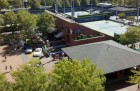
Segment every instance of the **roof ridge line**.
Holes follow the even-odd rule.
[[[131,49],[132,51],[126,50],[122,48],[120,48],[116,46],[113,46],[114,45],[108,44],[104,42],[104,44],[112,46],[112,47],[118,48],[132,53],[134,53],[138,55],[140,55],[140,53],[128,47],[125,48],[128,48]],[[125,47],[124,45],[121,44],[121,46]],[[120,44],[116,42],[117,44]],[[133,50],[134,52],[132,52]],[[136,53],[135,53],[136,52]]]

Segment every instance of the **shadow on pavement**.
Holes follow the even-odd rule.
[[[3,50],[0,54],[1,55],[4,57],[6,56],[10,56],[19,55],[23,53],[22,48],[20,48],[18,49],[12,46],[5,46],[3,49]]]

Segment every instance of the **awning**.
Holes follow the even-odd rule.
[[[56,38],[60,38],[64,33],[65,32],[61,32],[55,35]]]

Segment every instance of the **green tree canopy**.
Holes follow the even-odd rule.
[[[123,45],[123,43],[132,44],[132,47],[135,45],[133,44],[140,41],[140,28],[138,27],[129,27],[126,32],[127,33],[125,33],[121,35],[120,36],[119,40],[121,44],[122,43]]]
[[[46,90],[48,86],[48,77],[47,72],[46,74],[43,68],[43,66],[39,66],[40,64],[40,60],[36,59],[33,60],[28,63],[21,66],[21,68],[16,71],[15,70],[12,74],[12,78],[13,77],[16,83],[15,84],[14,91],[16,90],[17,91],[46,91]]]
[[[9,6],[9,4],[7,0],[0,0],[0,10],[4,8],[8,8]]]
[[[81,0],[81,4],[82,6],[89,5],[89,0]]]
[[[17,26],[17,15],[12,11],[8,12],[7,11],[4,15],[4,24],[5,28],[4,26],[4,31],[7,31],[7,29],[10,33],[10,31],[13,32],[13,39],[14,37],[14,33],[17,29],[18,31]],[[7,26],[8,26],[8,27],[7,28]]]
[[[49,86],[52,91],[104,91],[104,88],[105,78],[101,69],[98,68],[95,64],[91,63],[91,61],[87,59],[85,59],[81,62],[77,60],[69,60],[66,59],[59,61],[58,64],[56,64],[54,69],[52,73],[51,74],[51,82],[50,86]]]
[[[4,74],[0,74],[0,90],[3,91],[104,91],[105,76],[103,74],[102,70],[98,68],[95,64],[91,63],[91,61],[87,59],[85,59],[81,62],[78,60],[69,60],[65,59],[61,60],[54,66],[54,70],[48,75],[44,70],[39,59],[34,59],[29,62],[20,66],[20,68],[15,71],[13,71],[11,72],[14,82],[15,83],[11,83],[7,81],[5,76]]]
[[[18,18],[18,22],[19,26],[18,24],[19,29],[23,31],[23,35],[21,36],[24,36],[29,39],[32,40],[32,34],[34,31],[36,27],[37,21],[37,19],[35,15],[31,14],[28,12],[24,10],[21,10],[23,11],[19,11],[17,14]]]
[[[9,0],[9,4],[13,7],[11,8],[17,8],[21,7],[21,2],[22,4],[21,0]]]
[[[31,0],[30,5],[31,5],[31,9],[36,10],[36,9],[40,9],[41,4],[40,6],[41,2],[38,0]]]
[[[37,24],[39,28],[40,31],[44,32],[51,31],[53,27],[54,29],[55,25],[55,21],[53,16],[46,12],[42,13],[39,17],[38,24]]]
[[[12,83],[8,82],[5,75],[4,74],[0,74],[0,91],[13,91],[12,86],[13,86]]]
[[[54,0],[46,0],[46,5],[51,6],[53,5]],[[45,5],[45,4],[42,4]],[[44,3],[44,2],[43,3]]]
[[[75,0],[74,3],[75,6],[80,6],[80,1],[79,0]]]
[[[16,24],[17,19],[17,15],[12,11],[8,12],[7,11],[4,15],[4,21],[5,25],[8,25],[13,26],[11,25]]]
[[[130,76],[128,82],[131,83],[137,84],[140,85],[140,72],[135,70],[131,70],[131,72],[134,74]]]
[[[120,19],[124,19],[125,17],[125,13],[119,13],[118,15]]]
[[[1,27],[4,23],[4,15],[0,14],[0,25]]]
[[[127,16],[127,19],[133,22],[134,22],[135,18],[135,16]]]
[[[36,24],[37,22],[35,16],[24,10],[20,11],[17,13],[18,18],[18,22],[20,25],[23,31],[24,30],[29,31],[35,29],[36,28]]]
[[[65,5],[66,7],[70,7],[70,1],[69,0],[65,0]]]

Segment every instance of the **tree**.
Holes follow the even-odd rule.
[[[70,1],[68,0],[62,0],[62,5],[63,7],[65,3],[65,7],[70,7]]]
[[[4,22],[4,15],[0,14],[0,26],[3,26]]]
[[[96,6],[98,2],[98,0],[90,0],[90,4],[92,1],[92,4]]]
[[[129,16],[126,18],[132,22],[134,22],[135,18],[135,16]]]
[[[62,7],[62,1],[60,0],[56,0],[56,2],[58,6],[58,7]],[[55,8],[55,0],[54,0],[52,8]]]
[[[104,91],[104,88],[105,78],[101,69],[100,69],[88,59],[85,59],[81,62],[77,60],[72,60],[62,59],[64,60],[60,60],[55,66],[53,71],[50,75],[50,81],[51,79],[49,89],[51,89],[51,91]]]
[[[17,14],[18,18],[18,23],[21,30],[25,31],[25,32],[27,35],[29,39],[31,39],[31,35],[34,30],[36,27],[37,22],[36,17],[35,15],[31,14],[28,12],[24,10],[21,11],[20,10]]]
[[[41,7],[40,2],[39,0],[31,0],[31,9],[36,10],[36,9],[40,9],[40,5]]]
[[[124,19],[125,17],[125,13],[119,13],[118,15],[120,19]]]
[[[136,7],[137,6],[138,0],[125,0],[125,2],[127,6]]]
[[[48,77],[47,72],[46,74],[43,68],[44,67],[40,65],[40,61],[39,59],[35,59],[33,60],[28,63],[21,66],[19,70],[18,68],[18,70],[13,72],[12,75],[12,76],[15,81],[15,85],[14,90],[19,91],[48,91],[46,90],[48,86]]]
[[[80,1],[79,0],[75,0],[74,3],[75,6],[80,6]]]
[[[6,31],[7,29],[13,32],[13,37],[14,35],[14,33],[17,29],[17,15],[12,11],[8,12],[7,11],[4,15],[4,23]],[[7,28],[7,26],[8,26],[8,27]]]
[[[12,11],[8,12],[7,11],[4,15],[4,21],[5,25],[10,25],[11,26],[16,24],[17,19],[17,15]]]
[[[21,7],[21,2],[22,4],[21,0],[9,0],[9,3],[12,7],[17,8]]]
[[[9,4],[7,0],[0,0],[0,10],[4,8],[8,8],[9,6]]]
[[[52,6],[54,1],[52,0],[46,0],[46,5],[51,6]],[[45,5],[44,3],[43,5]]]
[[[81,0],[81,4],[82,6],[89,5],[89,0]]]
[[[129,27],[126,32],[127,33],[121,34],[119,39],[120,43],[124,43],[131,44],[133,49],[134,47],[134,43],[135,43],[140,41],[140,28],[138,27]]]
[[[65,5],[66,7],[70,7],[70,1],[69,0],[65,0]]]
[[[4,74],[0,74],[0,91],[13,91],[12,86],[13,86],[12,83],[11,83],[6,80],[6,76]]]
[[[49,31],[53,30],[51,29],[55,27],[55,21],[53,16],[46,12],[42,13],[39,17],[38,23],[37,24],[39,28],[39,30],[45,33],[48,31]]]
[[[139,87],[140,85],[140,72],[135,70],[131,70],[131,72],[134,74],[130,76],[128,81],[127,82],[131,83],[138,84]],[[138,90],[140,91],[140,89]]]

